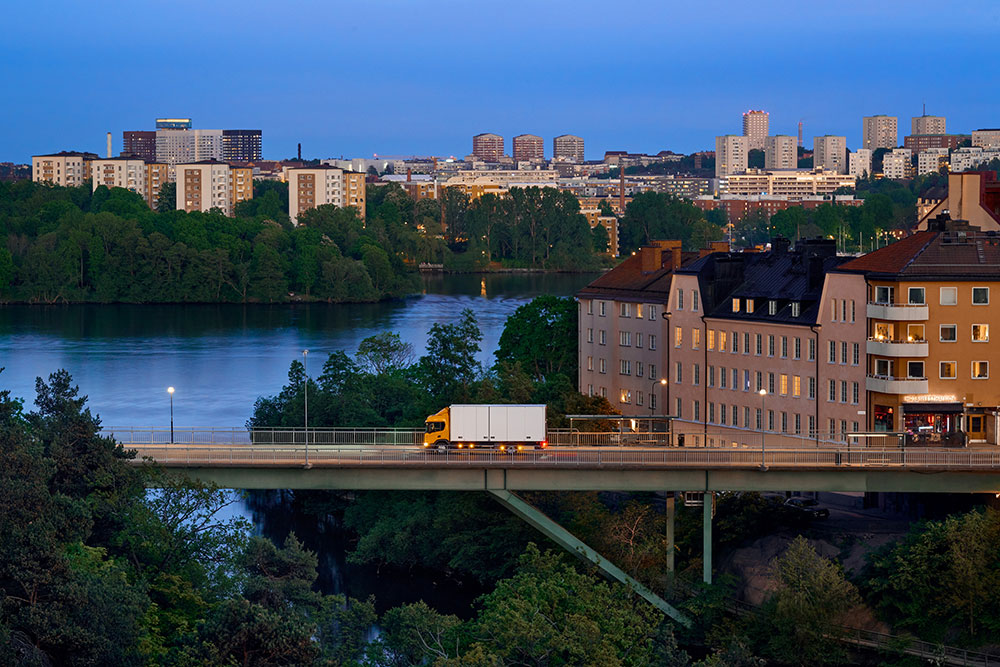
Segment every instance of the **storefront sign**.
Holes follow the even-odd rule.
[[[957,402],[956,396],[952,395],[921,394],[919,395],[909,395],[903,396],[902,403],[942,403]]]

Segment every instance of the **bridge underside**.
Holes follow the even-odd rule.
[[[312,467],[170,466],[170,470],[225,488],[250,489],[403,490],[479,491],[484,490],[535,491],[787,491],[975,493],[1000,493],[1000,471],[905,469],[803,469],[787,470],[771,468],[765,471],[757,469],[532,469],[513,467],[470,468],[394,467]]]

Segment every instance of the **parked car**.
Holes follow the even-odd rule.
[[[799,496],[794,496],[787,499],[784,504],[786,508],[796,515],[813,519],[824,519],[829,518],[830,514],[828,509],[819,505],[818,501],[811,497]]]

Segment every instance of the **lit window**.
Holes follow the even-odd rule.
[[[953,361],[942,361],[939,365],[939,377],[942,379],[957,379],[957,363]]]
[[[972,361],[972,379],[988,379],[989,375],[989,361]]]
[[[738,298],[733,298],[732,301],[732,312],[737,313],[735,312],[740,312],[740,299]]]
[[[972,324],[972,342],[988,342],[989,338],[989,324]]]

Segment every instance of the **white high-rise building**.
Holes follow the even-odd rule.
[[[765,144],[765,169],[772,170],[779,169],[796,169],[798,164],[797,138],[788,135],[767,136]]]
[[[768,112],[760,110],[751,110],[744,113],[742,118],[743,122],[743,136],[748,138],[747,150],[755,149],[758,150],[764,150],[767,138],[769,135],[769,116]]]
[[[897,118],[883,115],[863,117],[863,134],[862,147],[873,151],[882,148],[892,149],[898,146]]]
[[[971,143],[973,147],[989,148],[1000,147],[1000,129],[981,129],[972,131]]]
[[[871,175],[872,151],[869,149],[861,148],[850,154],[848,158],[848,175],[852,176],[858,179],[870,177]]]
[[[45,182],[64,187],[73,187],[83,185],[87,179],[91,178],[91,166],[93,161],[99,157],[95,154],[71,151],[64,151],[60,153],[32,156],[32,178],[34,182]]]
[[[938,172],[943,162],[947,162],[949,151],[947,148],[931,148],[921,151],[918,155],[918,163],[917,174],[921,175]]]
[[[748,138],[744,136],[732,135],[716,136],[715,174],[717,178],[725,178],[731,175],[745,173],[748,165]]]
[[[913,177],[912,158],[912,153],[910,149],[904,148],[896,148],[884,155],[882,173],[885,178],[895,180],[907,179]]]
[[[911,118],[911,135],[927,135],[946,134],[946,119],[942,116],[933,116],[924,115]]]
[[[846,136],[823,135],[814,137],[814,149],[813,160],[814,168],[819,167],[837,174],[847,174],[847,156]]]

